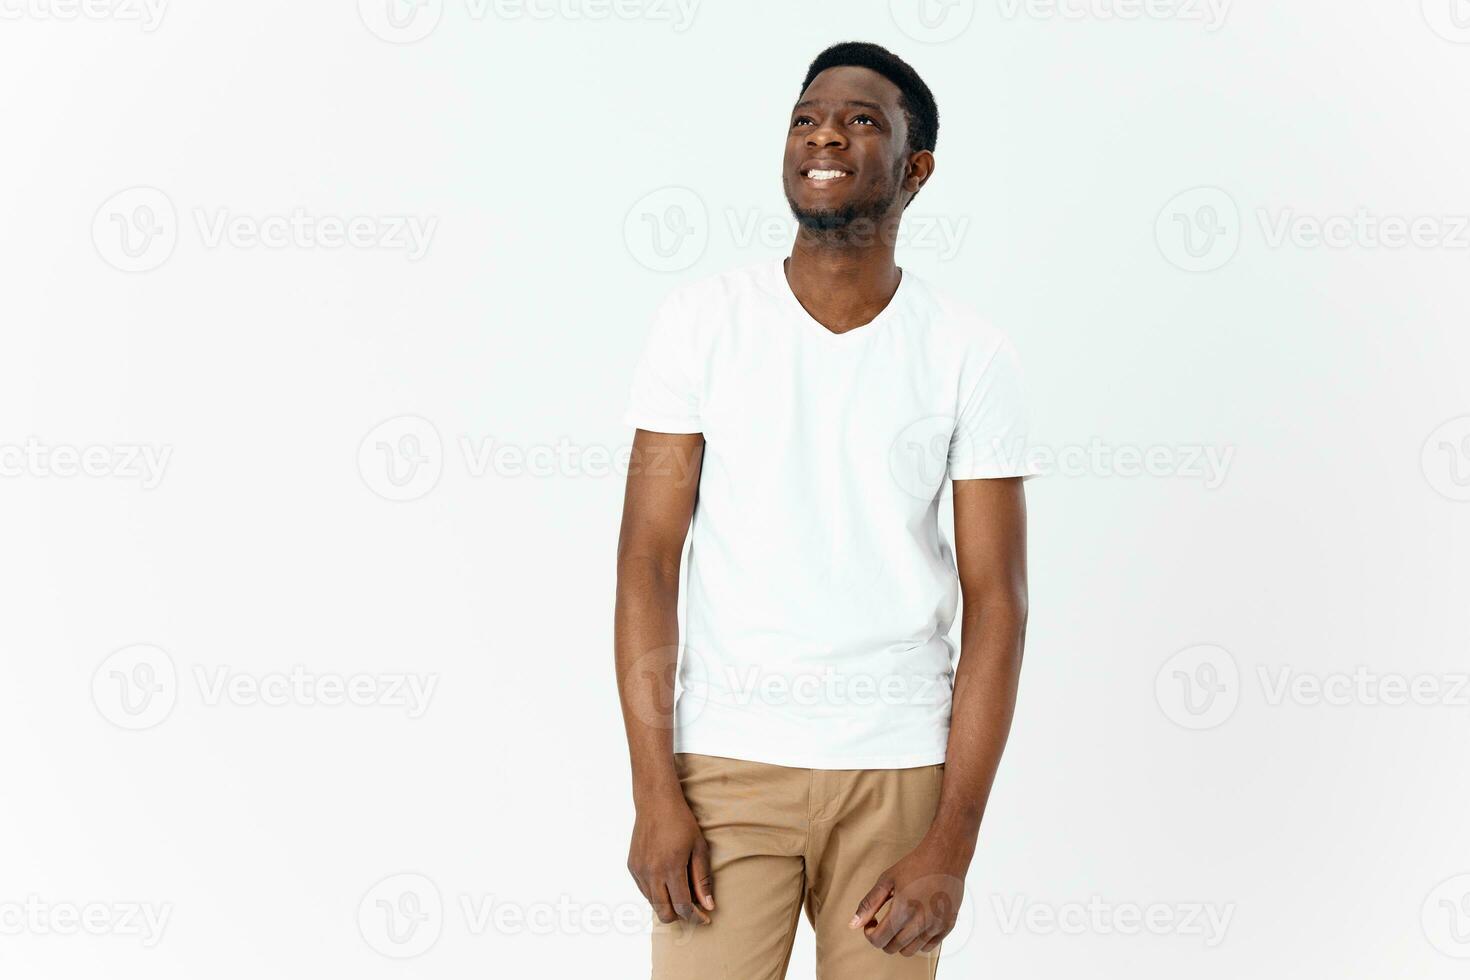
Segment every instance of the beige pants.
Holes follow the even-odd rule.
[[[710,846],[716,905],[710,925],[653,924],[653,980],[782,980],[803,906],[816,934],[816,980],[933,980],[940,950],[907,958],[873,948],[861,930],[848,929],[860,901],[883,871],[911,850],[925,834],[937,808],[943,765],[893,770],[811,770],[682,753],[675,760],[685,796]]]

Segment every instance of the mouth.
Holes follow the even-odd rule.
[[[802,177],[814,183],[825,184],[830,184],[852,176],[851,172],[844,169],[832,167],[820,167],[814,166],[803,168],[799,171]]]

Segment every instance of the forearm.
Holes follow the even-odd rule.
[[[680,791],[673,760],[674,696],[678,643],[678,559],[671,562],[641,557],[619,557],[614,632],[615,657],[624,725],[629,748],[635,803]]]
[[[972,856],[993,782],[1008,738],[1015,707],[1023,651],[1026,617],[1024,596],[1007,593],[967,602],[962,622],[961,653],[954,681],[951,723],[940,802],[927,838],[967,865]]]

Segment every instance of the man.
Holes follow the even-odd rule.
[[[654,980],[695,977],[765,980],[783,977],[801,908],[815,927],[818,975],[825,980],[890,980],[935,976],[940,942],[956,922],[965,876],[1012,718],[1026,622],[1024,478],[1026,426],[1015,353],[1005,337],[895,265],[893,248],[902,213],[934,172],[938,114],[929,89],[909,65],[876,44],[841,43],[812,63],[790,118],[782,180],[799,229],[790,257],[680,288],[662,305],[636,376],[627,421],[636,428],[619,543],[615,648],[637,809],[628,866],[659,919],[653,939]],[[680,695],[673,705],[681,552],[692,522]],[[944,477],[953,480],[954,554],[937,529]],[[965,603],[958,660],[949,634],[961,589]]]

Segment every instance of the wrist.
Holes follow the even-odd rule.
[[[978,817],[967,814],[953,814],[941,812],[934,819],[920,846],[931,850],[947,864],[960,868],[967,868],[976,850],[980,822]]]
[[[633,792],[635,809],[642,810],[663,808],[675,803],[687,806],[681,787],[676,777],[645,781],[635,781]]]

